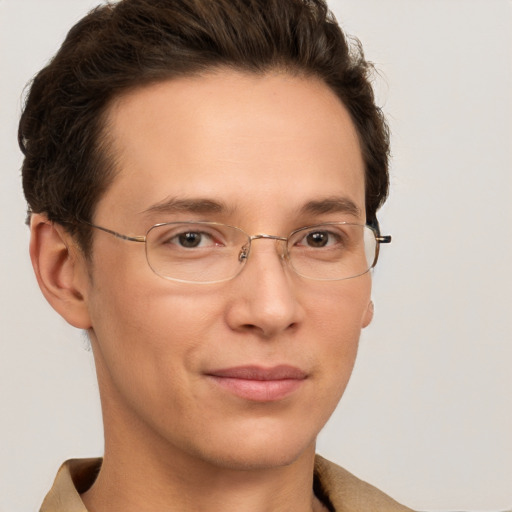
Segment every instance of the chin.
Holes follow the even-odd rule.
[[[263,429],[248,431],[244,435],[228,436],[216,441],[212,439],[209,447],[201,451],[200,457],[212,464],[220,468],[239,471],[260,470],[289,466],[302,457],[313,456],[315,451],[316,435],[308,436],[305,431],[285,430],[276,428],[271,431]],[[215,450],[211,450],[212,446],[215,446]]]
[[[210,461],[214,465],[219,468],[236,471],[258,471],[290,466],[307,453],[309,453],[309,450],[296,452],[274,451],[271,453],[262,453],[262,452],[250,454],[240,453],[232,453],[223,456],[221,455]],[[314,445],[311,453],[314,454]]]

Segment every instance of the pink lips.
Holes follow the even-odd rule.
[[[211,377],[219,385],[228,391],[241,398],[254,401],[262,402],[275,401],[283,399],[291,394],[300,387],[307,377],[306,373],[298,368],[286,365],[280,365],[270,368],[265,368],[254,366],[246,366],[215,370],[207,372],[208,377]]]

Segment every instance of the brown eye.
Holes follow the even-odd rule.
[[[331,232],[327,231],[314,231],[307,234],[302,240],[301,244],[313,248],[321,248],[326,247],[333,244],[337,242],[337,238],[335,234]]]
[[[307,245],[311,246],[312,247],[324,247],[328,242],[328,234],[324,232],[314,232],[316,233],[311,233],[306,237]]]
[[[200,233],[196,232],[188,232],[180,234],[176,237],[178,242],[182,247],[189,248],[194,248],[200,246],[204,235]]]

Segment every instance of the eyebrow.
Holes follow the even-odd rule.
[[[320,214],[339,213],[343,213],[358,217],[362,215],[361,209],[351,200],[345,197],[329,197],[321,200],[315,200],[307,202],[300,210],[300,214]]]
[[[228,208],[226,204],[220,201],[206,198],[191,198],[187,199],[167,198],[162,201],[155,204],[140,212],[147,215],[158,213],[164,213],[171,214],[175,213],[218,214],[225,214],[233,211],[233,208]],[[299,210],[299,215],[314,215],[336,213],[342,213],[351,215],[357,217],[361,216],[361,210],[353,201],[345,197],[331,197],[318,200],[312,200],[303,205]]]
[[[222,202],[215,200],[204,198],[185,199],[171,198],[167,198],[162,201],[157,203],[142,211],[143,214],[162,213],[166,213],[170,214],[183,212],[188,213],[197,213],[201,214],[218,213],[223,213],[228,211],[228,207]]]

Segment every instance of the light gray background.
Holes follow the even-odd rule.
[[[393,133],[392,192],[380,218],[384,231],[394,234],[393,245],[385,247],[374,280],[375,321],[363,335],[358,362],[345,398],[319,439],[319,451],[414,508],[425,510],[498,510],[512,507],[512,345],[511,341],[512,163],[512,3],[508,0],[331,0],[330,4],[344,28],[362,40],[368,57],[382,71],[377,83],[379,100],[388,116]],[[56,50],[71,25],[97,2],[93,0],[0,0],[0,280],[0,512],[36,511],[60,463],[67,458],[102,454],[100,414],[91,354],[87,350],[83,334],[67,326],[44,301],[33,278],[28,256],[28,230],[23,224],[25,212],[19,177],[21,158],[15,141],[23,86]]]

